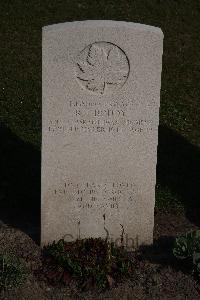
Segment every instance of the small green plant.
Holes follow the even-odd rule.
[[[8,289],[19,286],[21,284],[22,284],[25,278],[25,271],[23,266],[15,256],[11,254],[5,253],[0,253],[0,290],[4,289]]]
[[[122,247],[116,247],[114,244],[100,238],[88,238],[90,239],[77,240],[74,242],[65,242],[63,239],[48,245],[43,248],[44,259],[43,266],[44,273],[51,282],[56,283],[61,282],[67,284],[74,278],[82,288],[87,287],[96,287],[100,289],[113,286],[118,279],[122,279],[130,275],[134,267],[134,261],[128,256],[128,252]]]
[[[200,230],[195,230],[177,238],[176,237],[175,244],[173,249],[173,253],[176,258],[187,261],[189,267],[192,269],[193,273],[197,274],[200,278]]]

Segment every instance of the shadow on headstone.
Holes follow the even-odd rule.
[[[40,174],[41,163],[40,150],[36,149],[33,145],[25,143],[12,133],[11,130],[2,124],[0,124],[0,135],[1,139],[0,148],[0,164],[1,168],[0,177],[0,221],[20,229],[27,233],[30,237],[39,243],[40,237],[40,187],[41,173]],[[166,127],[160,126],[159,131],[158,163],[157,166],[157,181],[162,185],[168,186],[172,191],[181,196],[183,202],[186,210],[186,216],[190,221],[199,226],[200,224],[200,200],[199,195],[200,171],[200,149],[192,145],[185,139]]]
[[[176,133],[172,130],[164,126],[160,126],[159,129],[158,154],[157,173],[157,183],[160,183],[161,186],[167,186],[171,191],[176,193],[179,197],[184,205],[187,218],[193,223],[198,226],[200,226],[200,195],[199,191],[200,179],[200,149],[196,147],[191,144],[184,138]]]
[[[40,239],[40,173],[40,151],[36,149],[33,145],[25,143],[12,133],[9,128],[0,123],[0,135],[1,139],[0,148],[0,164],[1,168],[0,179],[0,221],[9,225],[19,228],[26,233],[38,243]]]

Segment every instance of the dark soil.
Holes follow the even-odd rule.
[[[185,218],[184,213],[170,212],[166,213],[159,211],[155,211],[154,246],[142,248],[136,260],[137,261],[135,271],[131,278],[124,282],[119,283],[114,287],[106,291],[102,292],[95,290],[82,292],[72,283],[67,287],[50,285],[41,272],[42,261],[40,248],[38,244],[26,234],[22,231],[3,224],[0,225],[0,250],[7,249],[17,255],[26,266],[28,274],[23,285],[18,288],[1,293],[0,299],[27,299],[31,300],[36,299],[103,299],[184,299],[200,299],[200,286],[196,280],[184,268],[184,266],[177,262],[171,252],[175,236],[197,228]]]

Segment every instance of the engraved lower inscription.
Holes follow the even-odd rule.
[[[131,182],[104,182],[100,183],[92,182],[83,182],[75,183],[70,181],[66,181],[52,191],[55,197],[64,198],[68,201],[74,201],[74,208],[85,209],[91,209],[93,208],[98,209],[102,208],[103,209],[120,209],[120,205],[124,205],[126,201],[130,205],[135,202],[137,193],[135,184]]]

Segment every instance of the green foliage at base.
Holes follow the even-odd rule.
[[[61,282],[67,284],[73,279],[76,280],[81,288],[95,287],[100,288],[112,287],[118,279],[122,279],[128,276],[132,273],[134,266],[134,262],[123,247],[116,247],[114,244],[100,238],[88,238],[90,239],[77,240],[74,242],[66,242],[63,240],[59,240],[58,242],[54,242],[43,248],[44,259],[43,266],[44,273],[51,282],[56,283]]]
[[[0,290],[4,289],[8,289],[19,286],[19,285],[23,283],[25,278],[25,271],[23,265],[20,263],[16,257],[10,254],[6,253],[2,254],[0,254]]]
[[[196,275],[200,276],[200,230],[198,230],[187,233],[183,236],[176,238],[175,245],[173,249],[173,254],[174,254],[176,258],[187,261],[188,266],[192,269],[193,273],[198,274]]]

